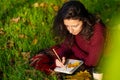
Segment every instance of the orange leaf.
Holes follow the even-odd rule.
[[[59,8],[58,6],[53,6],[54,11],[56,11],[57,12]]]

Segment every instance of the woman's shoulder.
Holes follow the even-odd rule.
[[[105,29],[105,26],[103,22],[99,21],[100,22],[96,22],[94,26],[95,29]]]
[[[104,24],[100,22],[97,22],[94,26],[94,34],[101,34],[105,35],[106,33],[106,28]]]

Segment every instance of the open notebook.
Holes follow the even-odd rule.
[[[68,59],[67,60],[64,68],[57,67],[53,70],[56,72],[59,72],[69,74],[71,74],[80,67],[83,63],[83,61],[82,60]]]

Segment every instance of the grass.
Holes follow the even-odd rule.
[[[4,0],[0,0],[0,79],[5,80],[57,80],[56,75],[50,76],[48,76],[41,72],[36,70],[29,66],[29,58],[34,55],[41,49],[43,49],[48,48],[56,43],[54,39],[53,35],[51,35],[51,29],[53,20],[56,13],[59,8],[66,0]],[[89,11],[100,16],[101,17],[103,21],[110,30],[111,32],[115,30],[118,34],[120,33],[116,31],[119,27],[114,27],[114,26],[119,23],[115,21],[117,23],[113,24],[111,23],[114,23],[113,19],[116,14],[118,14],[118,13],[120,9],[120,5],[119,1],[115,0],[117,1],[111,0],[112,1],[106,0],[81,0],[86,7],[87,7]],[[111,43],[114,44],[116,43]]]

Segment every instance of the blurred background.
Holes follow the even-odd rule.
[[[62,5],[65,2],[69,0],[0,0],[0,80],[57,80],[56,75],[52,75],[48,76],[41,72],[34,69],[29,66],[29,58],[37,53],[39,50],[44,49],[56,44],[56,37],[54,37],[51,33],[51,29],[53,20],[58,10]],[[102,58],[99,66],[102,70],[104,73],[104,80],[119,80],[120,78],[120,74],[119,76],[120,68],[119,70],[120,64],[119,65],[120,47],[120,1],[118,0],[80,0],[91,13],[95,14],[102,19],[107,28],[107,35],[106,43],[103,54],[104,54]]]

